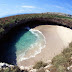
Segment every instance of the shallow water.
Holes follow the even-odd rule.
[[[29,31],[25,32],[27,33],[24,33],[16,43],[16,45],[15,43],[17,53],[21,52],[20,53],[22,52],[20,51],[26,51],[31,45],[32,44],[35,42],[36,42],[37,37]]]
[[[36,57],[34,56],[41,52],[41,49],[44,48],[45,44],[45,39],[41,32],[37,30],[31,29],[27,32],[21,37],[20,38],[15,45],[16,47],[17,52],[16,50],[17,61],[20,61],[28,59],[32,57]]]
[[[25,28],[21,28],[21,29],[16,30],[18,31],[9,32],[11,33],[7,35],[2,39],[4,40],[0,41],[0,48],[1,46],[0,55],[0,61],[9,63],[16,64],[17,61],[19,61],[27,59],[33,57],[37,54],[40,53],[41,49],[45,46],[45,39],[41,32],[40,32],[36,30],[31,29],[29,30]]]

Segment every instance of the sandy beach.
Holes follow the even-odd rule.
[[[60,26],[46,25],[40,25],[42,26],[38,26],[33,29],[35,29],[41,31],[44,36],[45,36],[46,44],[45,49],[44,47],[41,51],[41,53],[37,54],[35,57],[25,60],[18,62],[17,61],[17,65],[20,67],[23,66],[28,66],[33,65],[38,61],[42,61],[47,62],[53,58],[55,56],[59,54],[63,51],[63,49],[67,47],[72,40],[72,30],[71,29]]]

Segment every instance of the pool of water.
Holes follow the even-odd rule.
[[[0,49],[1,47],[0,56],[0,61],[6,62],[14,64],[16,64],[16,62],[28,59],[32,57],[36,57],[34,56],[41,52],[41,49],[44,48],[45,44],[45,39],[43,35],[40,31],[32,29],[26,28],[22,28],[20,29],[16,30],[18,31],[13,31],[13,32],[5,36],[1,42],[0,40]]]

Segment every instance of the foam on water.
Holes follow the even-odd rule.
[[[30,48],[26,48],[26,50],[23,49],[19,52],[20,51],[16,52],[17,58],[17,62],[21,61],[34,57],[41,52],[41,50],[45,47],[46,43],[46,41],[44,35],[43,36],[42,32],[38,31],[40,30],[31,29],[28,27],[24,29],[27,29],[33,34],[36,36],[36,40],[28,47]]]

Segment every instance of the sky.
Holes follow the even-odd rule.
[[[70,14],[72,15],[72,0],[0,0],[0,18],[8,16],[21,14],[32,13],[39,13],[52,12],[58,12]]]

